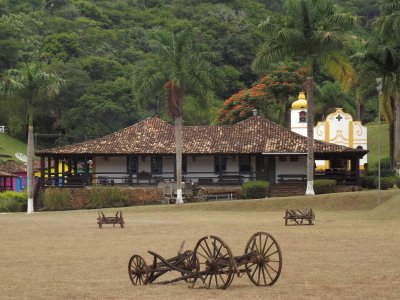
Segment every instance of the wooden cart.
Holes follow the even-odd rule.
[[[200,202],[207,201],[207,193],[206,189],[194,183],[183,183],[182,186],[182,197],[184,202]],[[160,182],[158,186],[160,188],[163,190],[163,195],[162,204],[171,204],[176,203],[177,192],[176,183],[172,182]]]
[[[122,227],[120,228],[124,228],[124,222],[122,214],[122,211],[117,212],[115,216],[111,217],[106,217],[102,211],[98,210],[98,214],[97,223],[100,229],[104,223],[105,224],[113,224],[113,227],[115,227],[115,224],[118,224]]]
[[[199,287],[223,289],[229,287],[232,282],[235,274],[239,277],[245,273],[253,284],[257,286],[272,286],[278,279],[280,275],[282,267],[282,256],[280,248],[275,239],[269,234],[265,232],[258,232],[250,237],[245,247],[245,253],[240,256],[233,256],[231,250],[223,240],[216,236],[205,236],[198,241],[193,251],[189,250],[180,253],[176,256],[169,259],[164,258],[155,252],[147,251],[153,258],[153,263],[149,266],[141,255],[133,255],[130,259],[128,265],[128,271],[130,279],[133,285],[144,285],[153,283],[165,273],[175,271],[181,274],[174,279],[157,282],[165,284],[184,280],[190,283],[192,287]]]
[[[310,208],[306,208],[308,209],[295,209],[297,210],[290,209],[286,209],[285,216],[284,215],[285,222],[285,226],[287,226],[289,221],[295,222],[292,224],[294,225],[301,225],[305,224],[304,221],[308,221],[308,225],[313,225],[313,221],[315,220],[315,215],[314,211]]]

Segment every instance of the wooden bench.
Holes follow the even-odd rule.
[[[115,216],[116,217],[106,217],[103,213],[103,212],[99,210],[98,213],[97,223],[100,229],[104,223],[105,224],[113,224],[113,227],[115,227],[115,224],[120,224],[121,228],[124,228],[124,223],[125,223],[122,216],[122,211],[117,212]]]
[[[315,214],[311,208],[301,210],[299,209],[294,210],[292,209],[286,209],[285,216],[284,215],[285,222],[285,226],[289,225],[288,224],[288,221],[292,221],[295,223],[292,225],[302,225],[304,220],[308,221],[308,225],[313,225],[313,222],[315,218]]]
[[[150,173],[143,171],[142,171],[137,174],[137,183],[140,183],[140,180],[145,180],[147,181],[148,179],[148,183],[151,184],[152,182],[153,177],[152,176]]]
[[[278,181],[282,183],[285,182],[297,182],[302,181],[300,182],[306,181],[307,177],[307,175],[303,174],[282,174],[278,175]]]
[[[229,184],[236,185],[240,185],[243,183],[243,179],[244,177],[240,175],[219,175],[218,180],[219,184],[222,185]]]

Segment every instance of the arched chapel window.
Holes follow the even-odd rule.
[[[300,111],[299,114],[299,122],[302,123],[306,122],[306,112],[304,111]]]

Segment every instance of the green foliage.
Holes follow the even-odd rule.
[[[364,188],[372,189],[376,189],[378,185],[378,180],[377,176],[373,175],[369,175],[361,177],[361,186]]]
[[[317,179],[313,181],[314,189],[315,194],[321,194],[330,193],[334,193],[335,191],[335,187],[337,183],[336,180],[332,179]]]
[[[400,175],[395,175],[393,176],[395,180],[395,183],[398,189],[399,188],[400,190]]]
[[[381,190],[386,190],[392,188],[396,183],[396,177],[392,176],[388,176],[384,177],[381,177]]]
[[[354,99],[348,94],[343,91],[340,86],[337,82],[324,81],[321,86],[316,92],[315,103],[315,113],[320,115],[325,116],[335,111],[335,108],[341,107],[345,112],[350,114],[353,116],[355,115],[354,104]]]
[[[42,204],[43,204],[44,210],[56,211],[63,210],[67,210],[72,208],[71,198],[71,194],[69,189],[55,188],[49,188],[45,190],[47,191],[41,193],[40,196]]]
[[[55,59],[63,61],[67,61],[74,57],[78,57],[80,52],[79,48],[78,37],[76,33],[72,32],[62,32],[64,33],[59,33],[47,36],[44,42],[43,46],[44,56],[49,56]]]
[[[381,177],[387,177],[395,175],[395,170],[390,167],[390,161],[389,157],[382,157],[380,161],[380,173]],[[375,161],[371,168],[368,171],[368,175],[378,175],[379,163],[379,161]]]
[[[82,62],[83,69],[87,71],[92,80],[111,80],[117,77],[122,75],[122,71],[123,71],[122,67],[120,63],[114,60],[101,57],[91,56],[90,57],[84,58]]]
[[[86,17],[87,18],[98,22],[103,26],[107,26],[111,25],[111,22],[106,15],[102,12],[100,8],[93,4],[88,1],[75,1],[75,5],[79,10],[82,16]]]
[[[19,212],[26,211],[27,205],[27,196],[26,192],[21,192],[5,191],[7,192],[0,193],[0,212]]]
[[[122,99],[131,98],[123,105],[117,100],[116,81],[121,79],[128,83],[136,80],[131,71],[144,61],[158,69],[154,63],[155,53],[153,33],[156,27],[163,27],[165,32],[176,34],[184,29],[196,28],[196,43],[207,47],[212,56],[219,85],[210,86],[207,96],[213,104],[197,106],[195,97],[191,94],[183,108],[184,121],[199,124],[209,124],[215,115],[216,107],[224,105],[222,99],[228,99],[240,91],[259,84],[251,65],[266,35],[258,25],[261,21],[269,18],[276,27],[268,33],[279,34],[288,41],[277,49],[283,52],[296,45],[313,45],[314,57],[318,64],[314,70],[316,84],[334,80],[328,74],[337,64],[333,63],[322,66],[321,48],[311,43],[296,43],[296,39],[290,39],[289,31],[274,30],[285,27],[299,29],[298,22],[304,22],[301,9],[292,10],[287,3],[297,4],[304,1],[218,0],[213,1],[117,0],[113,1],[93,0],[0,0],[0,73],[6,73],[10,69],[19,69],[27,62],[43,63],[47,73],[56,73],[66,80],[67,87],[51,104],[40,101],[33,111],[37,133],[66,134],[58,139],[38,139],[39,147],[52,147],[61,143],[83,140],[85,133],[103,135],[146,117],[157,115],[169,121],[164,104],[165,89],[161,86],[151,88],[151,93],[144,95],[135,85],[132,92],[127,92],[126,83],[121,87]],[[296,90],[285,89],[289,94],[275,95],[273,99],[264,97],[246,98],[246,105],[241,101],[236,101],[235,108],[222,124],[231,124],[250,116],[252,107],[256,107],[260,114],[282,124],[287,124],[283,113],[297,94]],[[326,35],[315,36],[315,40],[323,36],[327,45],[346,44],[348,39],[364,44],[356,35],[361,34],[366,41],[371,35],[362,28],[355,28],[350,35],[338,37],[336,29],[347,28],[338,25],[347,11],[342,10],[336,19],[329,19],[330,13],[339,6],[328,5],[326,1],[305,1],[312,4],[311,18]],[[24,141],[26,126],[26,106],[21,106],[14,97],[9,103],[1,103],[0,122],[8,125],[10,134]],[[378,4],[371,0],[343,0],[337,2],[353,12],[358,12],[366,18],[361,21],[370,29],[377,26],[371,19],[378,14]],[[363,120],[375,120],[377,115],[376,98],[363,102]],[[389,2],[383,11],[389,18],[385,28],[396,25],[396,15],[390,8]],[[104,115],[109,111],[112,118],[103,125],[93,117],[94,113],[88,113],[91,109]],[[290,62],[288,57],[306,64],[306,56],[299,50],[293,55],[285,56],[285,65]],[[375,76],[361,80],[365,86],[373,86]],[[341,104],[349,98],[341,96],[337,106],[347,108]],[[101,86],[111,87],[112,92],[108,93]],[[285,87],[278,83],[276,89]],[[204,81],[204,74],[197,78]],[[336,56],[338,63],[343,57]],[[279,60],[273,59],[273,65]]]
[[[128,202],[128,196],[127,192],[121,189],[114,187],[93,187],[92,191],[87,208],[95,208],[116,207],[120,207],[127,206]]]
[[[15,153],[19,152],[22,153],[26,155],[26,151],[27,147],[25,143],[23,143],[7,134],[8,133],[4,133],[0,134],[0,141],[1,153],[10,156],[9,160],[14,160],[20,163],[22,163],[15,157]]]
[[[377,164],[379,156],[378,157],[379,149],[380,145],[380,155],[381,159],[384,158],[388,159],[389,155],[389,147],[388,124],[381,124],[380,126],[377,124],[367,124],[367,141],[377,141],[375,142],[368,142],[368,151],[369,149],[368,158],[369,172],[372,172],[373,174],[377,174]],[[379,134],[381,138],[379,142]],[[378,128],[381,127],[381,130]],[[380,130],[380,134],[379,133]]]
[[[269,191],[270,183],[266,181],[248,181],[242,184],[242,193],[245,199],[259,199],[267,197]]]
[[[381,176],[384,177],[392,176],[395,174],[395,170],[390,168],[390,159],[387,157],[381,159],[380,167],[381,169]],[[376,171],[378,168],[378,163],[376,163],[375,168],[376,166]]]
[[[400,177],[395,175],[391,175],[393,176],[382,176],[380,186],[381,186],[381,190],[386,190],[395,186],[399,187],[400,181],[399,179]],[[367,176],[361,177],[361,184],[363,188],[376,189],[378,188],[378,176],[374,175],[369,175],[371,176]]]
[[[254,108],[258,110],[260,114],[265,116],[274,121],[281,124],[285,124],[285,118],[286,112],[290,107],[290,102],[289,100],[291,95],[296,96],[300,91],[304,89],[303,85],[305,80],[306,69],[295,63],[287,65],[278,65],[249,89],[245,89],[233,95],[225,101],[223,106],[218,113],[218,115],[214,122],[217,124],[234,124],[251,116]]]

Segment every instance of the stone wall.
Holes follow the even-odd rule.
[[[156,187],[124,187],[120,189],[126,190],[128,194],[128,204],[132,206],[133,205],[141,205],[156,204],[160,204],[163,197],[163,193],[162,190]],[[90,186],[85,188],[70,188],[71,196],[71,201],[73,208],[78,209],[82,208],[86,208],[89,201],[91,195],[92,189]]]
[[[118,187],[128,192],[128,206],[140,205],[144,205],[161,204],[163,197],[163,189],[155,186],[131,187]],[[92,191],[92,187],[86,187],[84,188],[70,188],[69,190],[71,194],[71,202],[73,209],[83,209],[87,207],[89,203]],[[204,187],[209,195],[228,194],[232,194],[236,198],[241,198],[241,186],[204,186]],[[118,186],[113,186],[114,188]]]

